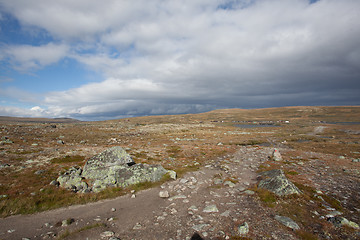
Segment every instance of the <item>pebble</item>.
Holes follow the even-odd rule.
[[[255,193],[255,192],[251,190],[248,190],[244,191],[245,194],[250,195],[254,195]]]
[[[111,208],[111,212],[115,212],[116,210],[116,208]]]
[[[103,238],[110,237],[114,236],[115,233],[111,231],[106,231],[104,232],[103,232],[99,235]]]
[[[230,210],[226,210],[226,211],[219,215],[225,217],[229,217],[231,212]]]
[[[225,181],[224,185],[227,186],[228,186],[232,188],[236,185],[232,182],[230,181]]]
[[[194,230],[199,232],[200,231],[204,228],[210,225],[208,224],[200,224],[192,226],[192,230],[193,228]]]
[[[168,191],[160,191],[159,193],[159,197],[162,198],[169,198],[170,196]]]
[[[172,201],[178,199],[184,199],[188,198],[184,195],[178,195],[171,197],[167,200]]]
[[[208,205],[210,206],[206,206],[203,211],[204,212],[208,213],[212,213],[219,212],[219,211],[216,205]]]
[[[247,222],[244,222],[243,224],[238,227],[238,231],[239,235],[244,235],[248,234],[249,230],[249,226]]]
[[[141,224],[139,223],[137,223],[133,228],[134,230],[138,230],[142,228]]]

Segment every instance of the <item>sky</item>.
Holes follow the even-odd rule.
[[[56,0],[0,0],[0,116],[33,117],[68,117],[84,120],[101,120],[150,115],[195,113],[224,108],[259,108],[289,106],[321,106],[360,105],[360,0],[140,0]]]

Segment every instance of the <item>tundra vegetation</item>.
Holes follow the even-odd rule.
[[[314,160],[313,153],[329,154],[328,163],[338,167],[337,177],[350,176],[353,180],[353,185],[359,186],[360,168],[360,147],[359,143],[360,129],[360,107],[291,107],[247,110],[235,109],[216,110],[207,113],[164,116],[152,116],[94,122],[85,122],[68,119],[61,120],[43,119],[28,119],[0,117],[0,216],[5,217],[17,214],[27,214],[77,204],[82,204],[108,198],[112,198],[126,194],[133,190],[149,188],[169,180],[168,175],[159,183],[144,183],[124,188],[118,187],[108,188],[100,192],[79,194],[48,184],[72,167],[76,166],[83,167],[88,159],[112,146],[121,146],[130,154],[136,163],[161,164],[164,168],[176,171],[179,177],[190,171],[195,171],[206,165],[209,160],[235,153],[240,146],[267,147],[278,147],[292,150],[282,152],[283,160],[279,162],[271,161],[259,167],[258,173],[281,168],[285,174],[303,193],[299,196],[291,196],[280,197],[269,191],[255,186],[249,186],[265,207],[274,208],[282,215],[289,217],[306,227],[296,231],[300,239],[319,239],[314,232],[314,226],[324,226],[323,221],[313,217],[323,206],[320,201],[325,200],[330,207],[345,213],[359,216],[360,202],[355,200],[346,209],[341,203],[337,195],[318,192],[307,177],[307,173],[300,173],[293,169],[294,165]],[[329,233],[332,231],[330,225],[325,225]],[[243,125],[254,125],[255,127],[240,127]],[[236,183],[236,178],[227,180]],[[355,231],[347,227],[344,231]],[[235,236],[232,239],[246,239]]]

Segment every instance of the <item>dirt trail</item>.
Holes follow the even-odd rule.
[[[84,205],[68,207],[27,216],[13,216],[0,220],[0,239],[50,239],[57,238],[65,233],[71,233],[64,239],[110,239],[110,235],[123,239],[189,239],[194,232],[198,232],[207,239],[213,239],[217,237],[224,239],[238,234],[238,227],[246,221],[250,225],[251,233],[258,239],[296,239],[292,232],[282,227],[274,220],[272,215],[254,199],[254,193],[246,190],[250,186],[256,182],[256,171],[259,165],[267,160],[273,149],[268,148],[242,147],[233,155],[213,160],[199,171],[188,173],[181,178],[164,184],[160,187],[138,192],[134,199],[129,195],[110,200]],[[59,226],[61,221],[72,218],[76,221],[68,226]],[[168,191],[171,198],[164,199],[159,197],[159,191]],[[108,236],[104,236],[104,231],[109,231]]]

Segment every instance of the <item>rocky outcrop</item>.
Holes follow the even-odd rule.
[[[136,164],[131,157],[122,147],[112,147],[88,160],[83,169],[79,168],[72,168],[64,174],[60,176],[57,180],[60,186],[78,192],[90,192],[88,191],[98,192],[108,187],[126,187],[135,184],[145,182],[155,182],[161,180],[164,175],[168,173],[172,177],[176,176],[176,172],[166,170],[160,165]]]
[[[275,169],[273,170],[268,171],[261,173],[260,172],[261,179],[258,185],[259,189],[260,188],[266,189],[274,193],[279,196],[283,196],[293,194],[301,194],[301,191],[291,182],[287,179],[284,173],[281,169]]]

